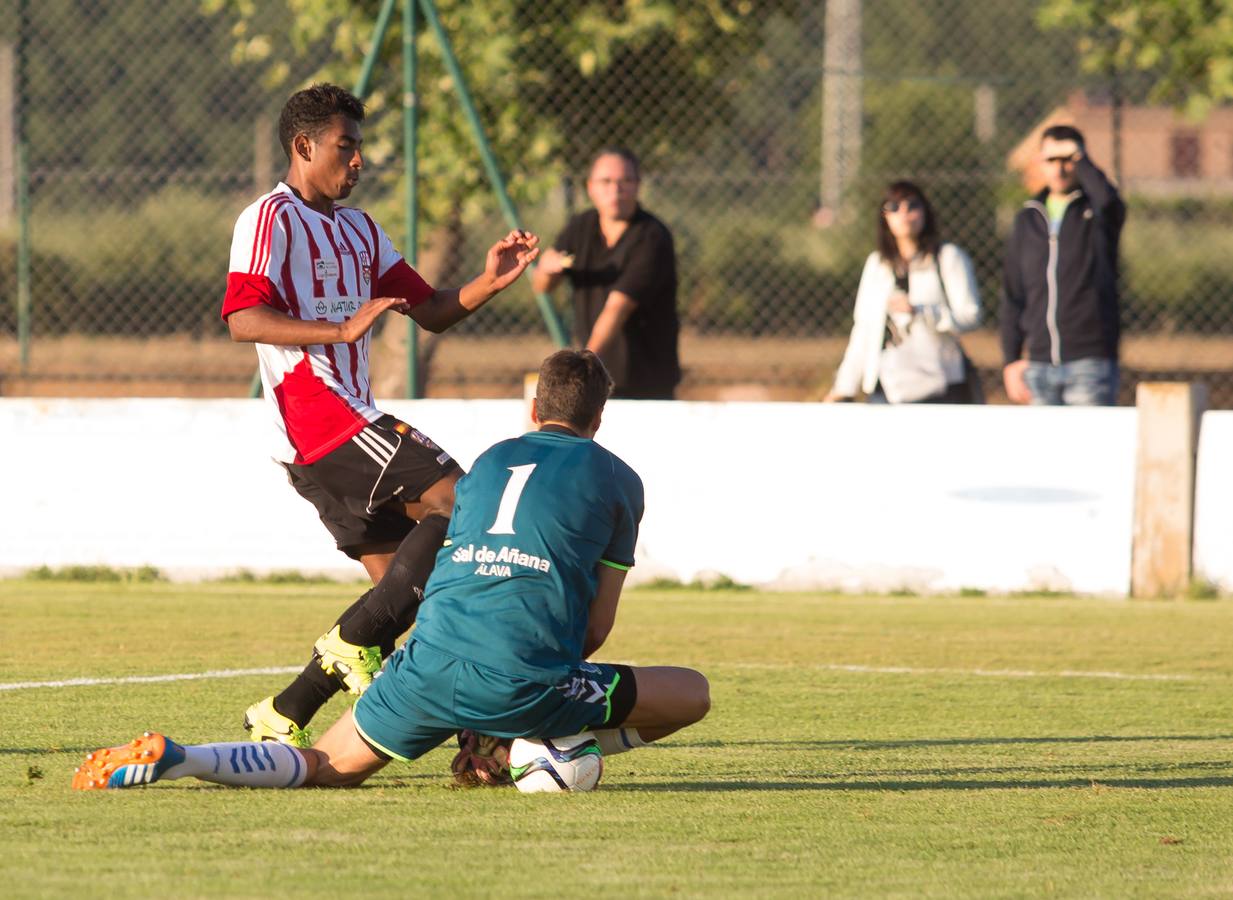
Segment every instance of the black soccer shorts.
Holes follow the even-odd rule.
[[[360,547],[370,544],[400,542],[416,524],[407,518],[400,504],[417,501],[425,490],[460,467],[452,457],[423,433],[390,415],[385,415],[312,465],[285,464],[290,482],[300,495],[312,503],[341,551],[358,560]]]

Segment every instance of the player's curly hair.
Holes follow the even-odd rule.
[[[292,143],[296,135],[303,133],[316,140],[335,116],[342,115],[357,122],[362,122],[366,114],[364,103],[344,88],[328,83],[318,83],[295,93],[287,100],[280,114],[278,129],[280,143],[289,160],[291,156]]]
[[[539,421],[565,422],[581,430],[588,429],[602,410],[612,390],[613,382],[603,363],[596,354],[588,350],[558,350],[546,359],[540,367],[536,395],[536,409]]]

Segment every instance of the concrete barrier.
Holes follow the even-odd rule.
[[[631,583],[663,576],[684,581],[722,574],[740,582],[779,588],[940,591],[970,588],[996,592],[1045,589],[1125,596],[1129,586],[1136,435],[1136,410],[984,407],[879,407],[854,404],[613,402],[608,407],[598,439],[637,469],[646,483],[647,507]],[[243,568],[257,573],[285,569],[361,578],[360,569],[338,553],[309,505],[295,494],[266,453],[271,426],[261,400],[64,400],[0,399],[0,494],[5,512],[0,525],[0,572],[10,574],[41,565],[154,565],[176,578],[212,577]],[[390,401],[385,407],[433,436],[465,465],[494,441],[520,433],[524,423],[523,401]],[[1205,486],[1227,492],[1227,464],[1209,472],[1200,449],[1198,542],[1207,528],[1227,542],[1233,523],[1202,497]],[[1233,584],[1233,572],[1213,568],[1214,547],[1197,554],[1206,570]],[[1233,436],[1227,428],[1211,439],[1227,462]]]
[[[1233,592],[1233,411],[1209,411],[1203,415],[1197,454],[1194,521],[1194,573],[1197,578],[1212,584],[1224,592]]]

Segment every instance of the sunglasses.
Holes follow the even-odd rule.
[[[896,213],[902,208],[907,212],[913,212],[923,210],[923,204],[918,200],[914,199],[902,200],[904,201],[893,200],[885,201],[881,206],[883,213]]]

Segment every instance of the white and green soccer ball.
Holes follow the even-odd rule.
[[[597,740],[591,732],[584,732],[573,736],[538,739],[519,738],[514,740],[509,752],[510,773],[517,788],[524,793],[580,791],[590,791],[597,786],[603,771],[603,756]]]

